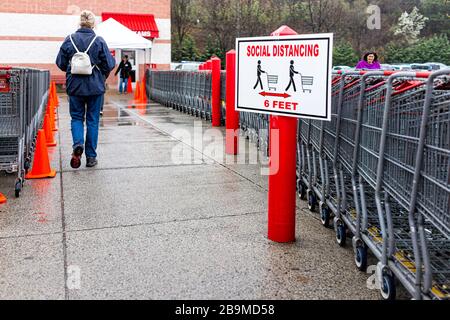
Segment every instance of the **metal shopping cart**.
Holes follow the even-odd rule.
[[[330,213],[325,204],[328,194],[334,189],[330,184],[330,177],[333,177],[333,173],[332,164],[327,157],[324,156],[324,129],[325,123],[317,120],[309,120],[299,119],[298,160],[298,185],[299,195],[301,199],[307,199],[309,209],[314,212],[319,202],[319,211],[324,218],[322,221],[324,225],[328,226]],[[332,93],[333,97],[337,97],[343,89],[344,83],[339,75],[335,75],[332,87]],[[332,111],[335,117],[338,99],[333,99]]]
[[[405,74],[394,74],[376,71],[363,74],[351,73],[333,75],[332,122],[324,124],[313,120],[299,120],[298,172],[300,197],[307,198],[309,207],[314,209],[319,199],[321,218],[335,214],[334,224],[338,243],[344,246],[347,230],[354,234],[353,241],[356,265],[363,272],[367,266],[367,251],[371,250],[379,260],[378,276],[383,298],[390,299],[395,296],[395,276],[416,299],[426,298],[449,299],[450,259],[448,234],[450,165],[449,107],[450,103],[449,77],[444,79],[435,74],[440,86],[430,77],[429,89],[425,87],[427,75]],[[428,107],[430,111],[427,121],[424,114]],[[423,166],[416,158],[423,156]],[[418,184],[414,192],[414,182]]]
[[[25,173],[29,169],[34,148],[35,139],[42,122],[48,98],[49,80],[49,72],[32,69],[5,67],[0,67],[0,171],[5,171],[10,174],[17,173],[17,178],[15,184],[15,194],[18,198],[23,187]]]

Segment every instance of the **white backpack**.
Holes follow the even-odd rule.
[[[92,66],[91,61],[91,60],[88,54],[87,54],[93,44],[97,38],[97,36],[95,36],[85,52],[80,52],[74,42],[72,38],[72,35],[70,35],[70,39],[73,45],[77,52],[72,58],[71,61],[71,73],[75,75],[92,75],[92,71],[95,66]]]

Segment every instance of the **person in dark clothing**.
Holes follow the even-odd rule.
[[[291,61],[290,70],[290,81],[288,87],[287,86],[286,91],[288,91],[292,85],[295,93],[297,91],[296,88],[295,80],[294,78],[295,74],[299,74],[299,72],[295,71],[294,61]]]
[[[124,93],[127,94],[128,79],[129,79],[131,71],[132,71],[132,66],[128,59],[129,57],[125,55],[115,73],[116,76],[120,71],[120,77],[119,92],[120,94]]]
[[[87,167],[95,167],[97,164],[97,151],[100,112],[103,99],[106,89],[105,80],[109,75],[115,66],[115,60],[111,54],[107,45],[104,39],[96,36],[93,29],[95,25],[95,17],[93,13],[89,11],[82,11],[80,19],[80,28],[76,33],[72,35],[73,43],[70,38],[70,36],[66,38],[61,47],[56,60],[57,66],[66,73],[67,93],[69,97],[69,101],[73,142],[73,152],[71,162],[71,166],[76,169],[81,166],[81,157],[86,150],[87,163]],[[88,53],[92,66],[92,75],[86,75],[72,74],[70,61],[77,51],[84,52],[89,48]],[[85,117],[87,129],[86,144],[84,137],[84,127]]]
[[[263,86],[262,79],[261,80],[262,73],[266,73],[266,72],[262,70],[261,63],[261,61],[258,61],[257,72],[257,81],[254,87],[255,90],[259,84],[261,88],[261,90],[263,90]]]

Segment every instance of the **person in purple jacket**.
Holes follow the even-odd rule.
[[[374,52],[370,52],[365,54],[364,58],[357,64],[356,69],[362,69],[367,70],[365,69],[374,70],[380,70],[381,66],[378,60],[378,55]]]

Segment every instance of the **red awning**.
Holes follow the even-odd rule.
[[[102,13],[102,20],[105,21],[112,18],[143,37],[149,39],[159,38],[159,31],[157,25],[155,21],[154,15],[148,14],[135,14],[113,13]]]

